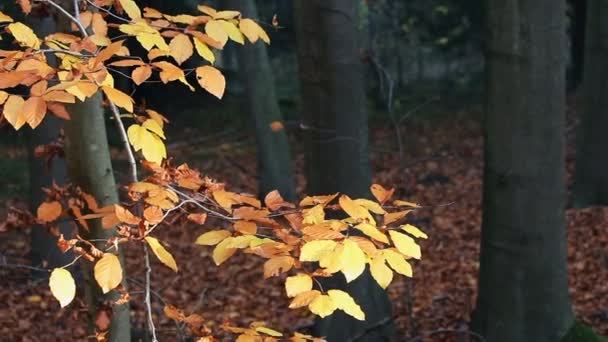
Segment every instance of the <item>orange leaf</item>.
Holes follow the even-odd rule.
[[[321,223],[305,227],[302,229],[302,233],[306,235],[310,236],[316,239],[331,240],[341,239],[345,236],[339,232],[329,228],[326,224]]]
[[[394,188],[388,189],[388,190],[378,184],[373,184],[371,187],[371,191],[374,196],[380,204],[382,204],[389,200],[392,196],[395,190]]]
[[[193,55],[194,49],[189,37],[184,34],[177,34],[171,41],[169,45],[171,53],[171,55],[180,65],[187,60]]]
[[[118,106],[123,108],[129,112],[129,113],[133,113],[133,108],[134,100],[130,96],[126,94],[121,91],[111,87],[105,86],[101,86],[104,93],[108,98],[111,101]]]
[[[145,66],[141,66],[134,69],[131,76],[133,80],[136,85],[139,85],[143,83],[151,77],[152,73],[152,68],[147,65],[143,65]]]
[[[40,205],[37,210],[37,217],[40,221],[45,222],[51,222],[56,220],[60,216],[62,212],[62,208],[61,204],[57,201],[50,202],[45,202]]]
[[[70,120],[70,116],[67,110],[63,104],[56,102],[47,102],[47,108],[50,112],[56,116],[65,120]]]
[[[275,257],[270,259],[265,262],[264,267],[264,278],[266,279],[289,271],[293,266],[295,260],[290,256],[281,256]]]
[[[189,214],[187,217],[187,219],[200,225],[202,225],[206,222],[207,216],[207,214],[205,213],[198,213],[194,214]]]
[[[14,95],[10,95],[7,100],[4,104],[3,114],[5,119],[17,130],[21,128],[26,122],[25,116],[23,112],[23,108],[25,101],[19,96]],[[2,78],[0,75],[0,79]]]
[[[234,229],[239,232],[246,235],[255,235],[257,232],[257,226],[254,222],[248,221],[240,220],[234,223]]]
[[[139,218],[135,216],[128,210],[119,205],[115,205],[115,213],[117,218],[123,223],[137,225],[141,221],[140,218]]]
[[[201,87],[206,90],[213,95],[220,99],[223,97],[226,85],[226,81],[225,78],[219,70],[211,66],[203,66],[197,68],[196,71],[197,79]]]
[[[154,206],[149,206],[151,207],[146,208],[143,213],[144,217],[149,223],[153,224],[157,224],[161,222],[163,218],[164,215],[162,210],[158,207]]]
[[[383,223],[384,225],[388,225],[401,219],[413,210],[406,210],[404,211],[396,212],[392,213],[388,213],[384,215],[384,219]]]
[[[321,295],[320,291],[316,290],[309,290],[311,291],[306,291],[298,294],[298,296],[297,294],[291,303],[290,302],[289,308],[294,309],[306,306],[310,304],[316,298]]]
[[[25,119],[30,126],[30,127],[34,129],[41,123],[45,116],[47,110],[47,106],[46,101],[42,98],[37,96],[33,96],[26,101],[23,106],[23,114],[25,117]]]
[[[265,197],[264,201],[267,207],[271,210],[277,210],[283,207],[291,208],[295,208],[295,205],[291,203],[285,201],[280,194],[278,190],[274,190],[269,193]]]

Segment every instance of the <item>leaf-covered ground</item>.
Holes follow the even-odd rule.
[[[414,281],[399,277],[391,286],[389,292],[393,304],[395,320],[405,341],[423,335],[425,341],[455,341],[457,336],[452,330],[463,329],[468,321],[475,303],[481,216],[482,154],[482,139],[479,125],[465,115],[453,115],[448,119],[435,122],[404,124],[404,159],[397,153],[393,127],[380,127],[373,130],[374,151],[373,156],[374,181],[389,186],[397,186],[399,197],[431,206],[420,211],[411,219],[429,234],[430,239],[423,242],[423,260],[415,265]],[[193,241],[204,230],[199,227],[170,225],[158,231],[157,237],[166,243],[178,262],[180,271],[177,275],[159,263],[154,263],[153,281],[155,318],[161,341],[177,341],[176,325],[162,314],[163,301],[191,312],[201,313],[211,324],[219,324],[226,319],[244,326],[255,320],[267,321],[268,326],[284,331],[307,330],[313,319],[303,310],[289,310],[280,279],[264,280],[262,276],[262,260],[253,256],[237,255],[218,269],[210,259],[210,249],[193,245]],[[0,267],[0,341],[45,341],[81,339],[86,336],[85,327],[77,318],[83,315],[82,307],[74,303],[63,311],[52,297],[44,281],[31,281],[26,270],[19,268]],[[608,335],[608,209],[567,210],[570,291],[577,317],[603,335]],[[230,184],[232,188],[255,193],[255,156],[249,148],[252,137],[227,134],[181,145],[177,141],[172,152],[179,152],[178,160],[200,160],[191,164]],[[135,326],[142,328],[144,320],[140,282],[143,276],[140,249],[133,247],[126,251]],[[13,232],[4,235],[0,242],[0,251],[9,264],[26,264],[29,243],[25,232]],[[573,130],[569,129],[568,171],[572,171],[573,155]],[[297,154],[297,169],[302,171],[302,156]],[[303,175],[298,174],[299,190],[304,189]]]

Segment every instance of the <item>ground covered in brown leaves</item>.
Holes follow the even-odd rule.
[[[479,124],[463,115],[458,115],[440,122],[411,124],[406,127],[405,158],[401,159],[395,148],[393,130],[389,127],[375,129],[373,134],[374,150],[373,154],[374,182],[397,187],[399,197],[431,206],[419,211],[412,220],[429,234],[430,239],[423,242],[423,259],[415,267],[414,282],[398,276],[389,289],[396,321],[405,340],[431,333],[440,329],[462,329],[469,320],[475,301],[481,217],[482,141]],[[162,314],[163,302],[200,314],[214,325],[228,319],[242,326],[254,321],[265,321],[272,327],[282,331],[305,330],[313,322],[305,310],[289,310],[280,279],[264,280],[262,276],[262,260],[253,256],[237,255],[218,268],[211,262],[210,249],[194,245],[193,241],[203,230],[197,227],[175,225],[158,230],[158,237],[167,244],[180,266],[178,275],[158,263],[154,263],[153,286],[155,292],[154,305],[161,341],[178,341],[175,324]],[[34,341],[77,340],[85,336],[85,326],[77,319],[82,313],[77,304],[61,311],[44,281],[30,281],[27,270],[0,266],[0,341]],[[570,290],[577,317],[603,335],[608,335],[608,209],[568,210],[567,211]],[[191,164],[220,179],[225,180],[236,190],[255,192],[255,155],[242,143],[251,137],[232,137],[231,141],[215,141],[216,146],[183,149],[179,159],[192,158],[186,152],[214,151],[197,156],[203,161]],[[143,276],[142,259],[138,249],[130,248],[127,253],[128,273],[131,280],[132,305],[135,325],[143,327],[144,315],[140,283]],[[26,232],[12,232],[0,239],[0,251],[10,265],[27,263],[28,242]],[[429,341],[454,340],[454,335],[447,334],[425,339]],[[569,132],[569,171],[573,160],[572,136]],[[297,155],[298,170],[302,170],[302,155]],[[299,188],[303,189],[303,177],[298,175]]]

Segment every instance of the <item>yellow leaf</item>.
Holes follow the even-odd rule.
[[[23,114],[27,122],[33,130],[41,123],[45,116],[47,109],[47,104],[45,100],[41,97],[37,96],[32,96],[24,103],[23,110]]]
[[[327,295],[320,295],[313,300],[308,306],[310,311],[315,314],[323,318],[331,314],[337,309],[337,305],[331,297]]]
[[[167,155],[166,148],[162,140],[156,135],[148,132],[148,134],[144,134],[142,153],[145,159],[148,161],[156,163],[160,165]]]
[[[318,261],[326,254],[332,252],[335,248],[337,244],[334,240],[314,240],[308,242],[301,248],[300,255],[300,261],[306,261],[313,262]]]
[[[347,314],[359,320],[365,320],[365,314],[360,307],[348,293],[340,290],[330,290],[326,293],[328,293],[329,297],[333,300],[337,307],[339,309],[343,311]]]
[[[256,240],[258,239],[256,236],[252,235],[243,235],[241,236],[231,237],[226,239],[228,248],[233,248],[240,249],[248,247]]]
[[[380,231],[375,226],[368,223],[362,223],[355,226],[355,228],[359,230],[365,234],[366,235],[374,239],[384,243],[389,243],[389,241],[386,235]]]
[[[222,98],[226,87],[226,82],[225,78],[219,70],[211,66],[204,66],[196,68],[196,74],[199,85],[213,95],[220,99]]]
[[[51,273],[49,281],[49,285],[51,292],[55,298],[59,301],[62,308],[68,305],[74,299],[76,292],[76,285],[74,280],[71,274],[68,270],[61,268],[56,268]]]
[[[9,16],[5,14],[0,11],[0,23],[5,22],[13,22],[13,19]]]
[[[111,87],[105,86],[101,86],[104,93],[108,98],[111,101],[116,105],[126,110],[130,113],[133,113],[133,108],[134,100],[130,96],[126,94],[121,91]]]
[[[370,263],[370,272],[372,276],[380,286],[385,290],[391,282],[393,277],[393,273],[391,269],[385,264],[385,260],[384,255],[380,254],[374,257]]]
[[[279,337],[283,336],[283,334],[277,331],[263,326],[260,326],[255,328],[255,331],[261,333],[271,336],[275,337]]]
[[[9,93],[0,90],[0,104],[4,104],[8,98],[9,97]]]
[[[240,15],[241,13],[237,11],[231,10],[226,10],[217,12],[213,15],[212,15],[214,19],[232,19]]]
[[[366,220],[370,223],[375,225],[375,221],[369,212],[366,208],[358,204],[346,195],[342,195],[339,199],[339,203],[341,208],[351,217],[356,220]]]
[[[363,207],[376,214],[382,215],[386,213],[386,211],[376,202],[366,199],[355,199],[354,202]]]
[[[192,91],[196,90],[187,82],[183,70],[171,63],[163,61],[153,63],[154,66],[159,68],[162,70],[159,75],[164,84],[172,81],[178,80],[182,83],[189,87],[190,90]]]
[[[176,272],[178,271],[178,267],[173,257],[160,243],[156,238],[149,236],[148,235],[145,239],[151,248],[154,253],[161,262]]]
[[[328,272],[334,274],[342,269],[342,261],[343,261],[342,257],[344,248],[343,244],[338,244],[333,251],[323,254],[319,260],[319,265],[325,269]]]
[[[205,43],[198,39],[198,38],[194,37],[193,39],[194,41],[194,45],[197,52],[202,58],[206,60],[212,64],[215,62],[215,57],[213,53],[209,47]]]
[[[23,107],[25,102],[22,97],[14,95],[10,95],[4,104],[3,113],[4,118],[18,131],[26,122],[26,118],[23,111]]]
[[[110,291],[118,286],[121,282],[123,278],[123,272],[118,258],[116,255],[109,253],[104,253],[103,257],[95,263],[94,272],[94,276],[97,282],[101,288],[104,294]]]
[[[193,46],[188,36],[184,34],[177,34],[171,41],[169,45],[170,49],[170,53],[172,57],[176,60],[178,64],[181,64],[187,60],[192,56],[193,52]]]
[[[219,20],[211,20],[205,24],[205,32],[213,39],[219,42],[223,48],[224,44],[225,45],[229,38],[228,34]]]
[[[294,263],[294,259],[290,256],[280,256],[269,259],[265,262],[264,267],[264,278],[269,278],[289,271],[293,267]]]
[[[19,22],[15,22],[17,23],[12,23],[7,26],[7,28],[11,33],[20,46],[27,47],[35,49],[39,49],[41,44],[39,39],[36,35],[31,28]]]
[[[157,122],[161,129],[164,128],[164,124],[169,122],[167,118],[161,114],[153,110],[147,109],[146,112],[150,118]]]
[[[215,245],[219,243],[231,235],[230,231],[224,230],[216,230],[205,233],[201,235],[196,239],[195,244],[202,245],[206,245],[210,246]]]
[[[312,290],[312,278],[306,274],[300,273],[300,274],[286,278],[285,285],[286,292],[288,297],[294,297],[300,293]]]
[[[166,139],[165,134],[164,136],[163,128],[159,125],[157,121],[152,119],[148,119],[142,124],[142,128],[143,127],[159,136],[160,137],[164,139]]]
[[[145,32],[137,34],[136,38],[140,43],[147,51],[151,51],[155,46],[161,51],[167,53],[170,51],[170,47],[166,43],[164,39],[159,32],[155,31],[151,33],[149,32]]]
[[[417,259],[421,259],[421,253],[420,246],[410,237],[404,234],[396,232],[391,230],[389,234],[395,246],[403,255]]]
[[[44,202],[38,207],[37,212],[37,217],[39,221],[46,222],[50,222],[54,221],[59,218],[62,212],[62,207],[59,201],[53,201],[51,202]]]
[[[236,26],[236,25],[229,21],[222,20],[218,21],[222,24],[224,29],[227,33],[230,39],[240,44],[244,44],[244,37],[243,35]]]
[[[418,228],[412,225],[408,224],[405,225],[400,227],[400,228],[408,233],[413,236],[417,238],[421,238],[426,239],[428,238],[427,234],[422,231]]]
[[[405,260],[404,256],[390,249],[385,249],[387,250],[383,250],[384,257],[392,269],[397,272],[408,277],[413,277],[413,271],[411,265]]]
[[[135,124],[133,124],[128,128],[127,133],[129,141],[133,147],[134,151],[136,152],[142,149],[142,141],[143,140],[141,136],[146,133],[146,131],[142,126]]]
[[[254,21],[250,19],[241,19],[239,23],[239,27],[241,31],[248,39],[251,43],[255,43],[260,38],[269,45],[270,39],[264,30]]]
[[[392,203],[396,206],[404,206],[416,208],[420,208],[421,207],[419,204],[411,202],[399,200],[396,200]]]
[[[134,20],[137,19],[141,18],[141,11],[135,2],[136,1],[130,0],[119,0],[120,3],[123,8],[129,17]]]
[[[342,266],[341,270],[345,277],[347,282],[348,283],[352,281],[361,275],[365,271],[366,258],[364,253],[358,245],[358,244],[348,239],[343,242],[344,248],[341,256],[342,262]]]
[[[236,252],[237,248],[230,248],[229,246],[231,242],[229,238],[227,238],[220,242],[215,248],[213,252],[212,257],[216,265],[218,266],[224,262],[229,258]]]
[[[289,308],[294,309],[309,305],[314,299],[321,295],[320,291],[316,290],[312,290],[308,291],[302,292],[295,296],[295,297],[291,303],[290,302]]]
[[[304,210],[303,213],[303,219],[302,223],[305,224],[317,224],[322,223],[325,219],[325,215],[324,208],[322,204],[317,204],[317,205],[309,209]]]

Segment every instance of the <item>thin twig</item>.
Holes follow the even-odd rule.
[[[59,11],[76,25],[83,36],[88,37],[88,33],[87,33],[86,29],[78,19],[71,14],[65,9],[61,6],[52,0],[34,0],[37,2],[41,2],[46,3],[57,9]]]

